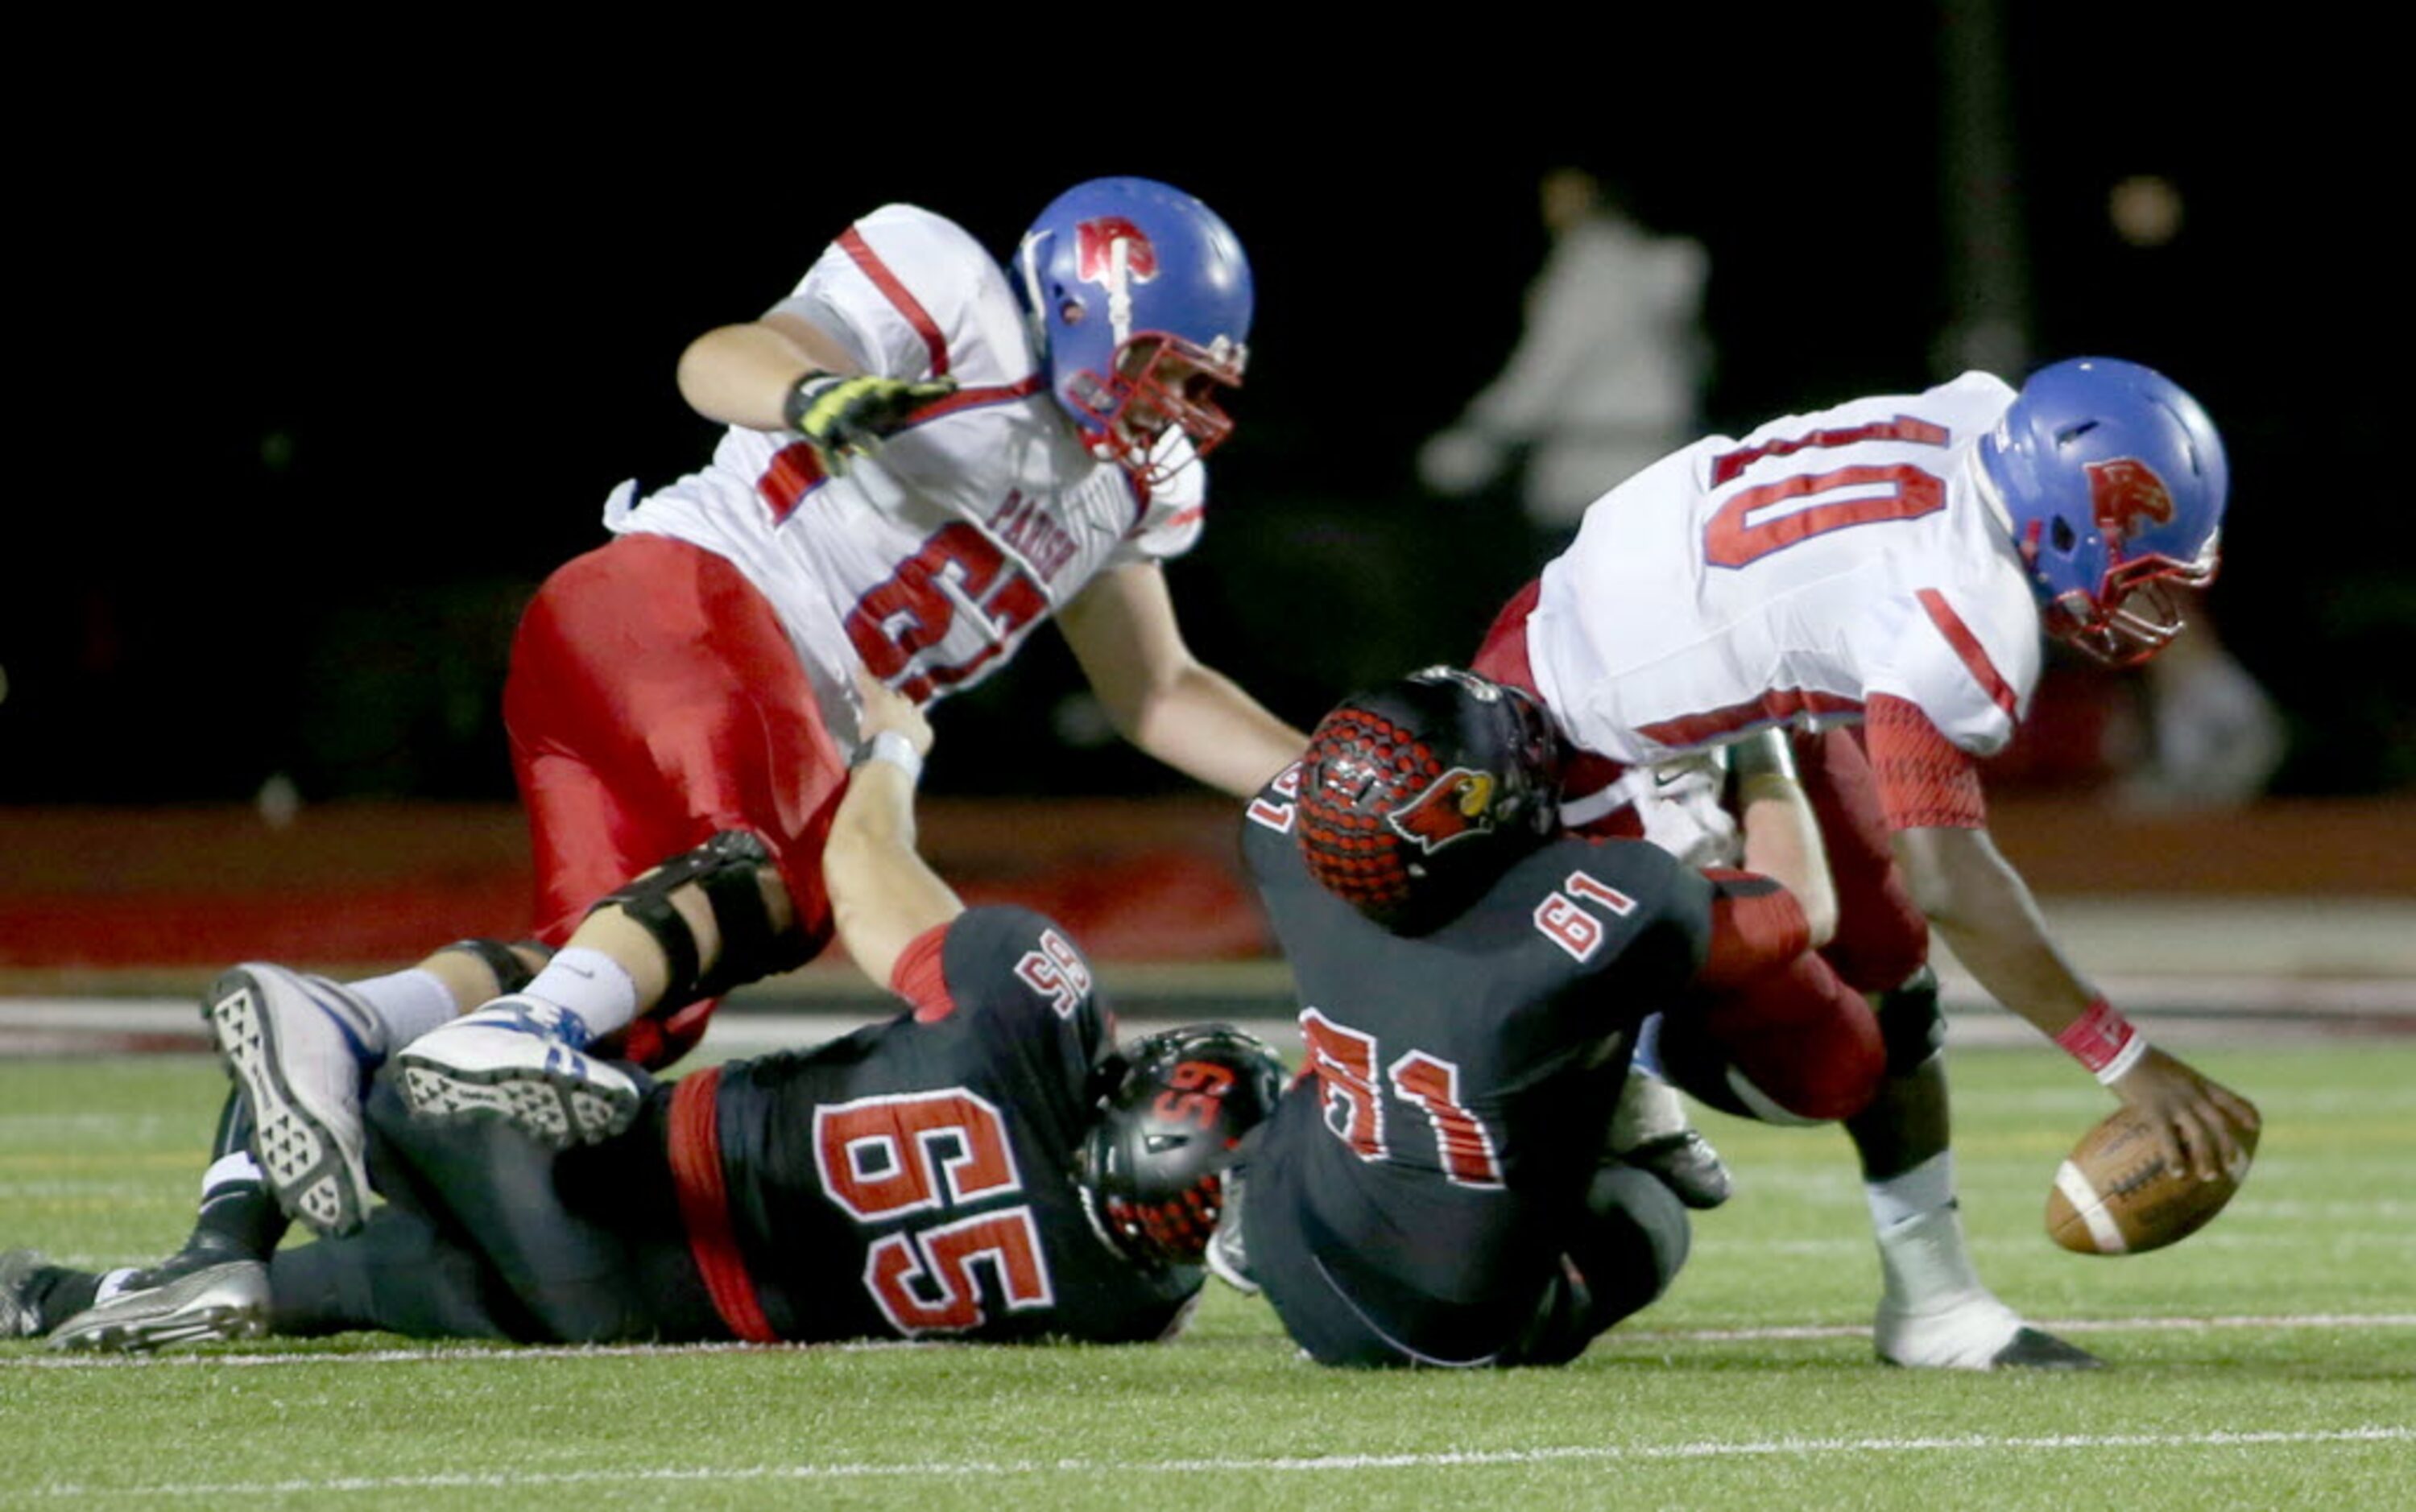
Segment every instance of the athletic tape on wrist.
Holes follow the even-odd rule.
[[[905,736],[896,731],[883,730],[872,736],[860,753],[859,762],[878,760],[891,763],[906,772],[910,784],[919,783],[924,762],[921,755]]]
[[[789,428],[802,433],[805,415],[823,390],[838,380],[838,376],[820,368],[808,370],[793,382],[783,401],[783,419]]]
[[[2147,1041],[2122,1013],[2101,997],[2093,1000],[2084,1013],[2054,1037],[2057,1043],[2092,1072],[2103,1085],[2110,1085],[2131,1070],[2147,1051]]]

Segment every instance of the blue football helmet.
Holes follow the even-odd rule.
[[[1216,390],[1241,383],[1254,298],[1251,274],[1240,242],[1224,221],[1199,200],[1170,186],[1139,177],[1110,177],[1080,183],[1050,203],[1024,234],[1017,254],[1015,281],[1054,394],[1097,456],[1117,461],[1144,485],[1155,486],[1228,438],[1233,423],[1216,401]],[[1187,447],[1170,438],[1176,428],[1188,438]]]
[[[2082,358],[2052,364],[2032,374],[1978,451],[1983,470],[2002,506],[2051,635],[2111,666],[2141,662],[2168,643],[2182,626],[2180,589],[2200,589],[2214,577],[2229,479],[2224,446],[2211,420],[2192,397],[2154,369],[2112,358]]]

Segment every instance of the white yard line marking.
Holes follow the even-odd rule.
[[[1980,1434],[1919,1438],[1789,1439],[1658,1445],[1557,1446],[1520,1450],[1436,1452],[1412,1454],[1204,1459],[1152,1461],[1152,1470],[1216,1473],[1292,1473],[1714,1460],[1728,1458],[2146,1448],[2212,1448],[2416,1442],[2416,1426],[2390,1425],[2312,1430],[2222,1430],[2200,1433],[1993,1437]],[[459,1474],[240,1483],[163,1483],[148,1486],[53,1485],[0,1493],[8,1500],[231,1499],[310,1493],[476,1488],[507,1490],[540,1487],[977,1477],[1006,1475],[1130,1475],[1131,1461],[1069,1458],[1053,1460],[936,1460],[897,1463],[845,1462],[648,1470]]]

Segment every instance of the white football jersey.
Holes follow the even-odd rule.
[[[927,407],[872,457],[853,458],[844,475],[823,476],[813,451],[796,434],[729,427],[706,467],[638,500],[627,484],[607,504],[607,527],[685,539],[732,561],[774,606],[805,665],[831,734],[845,746],[856,737],[853,669],[858,663],[920,701],[939,697],[995,671],[1036,625],[1073,598],[1104,568],[1180,555],[1199,538],[1205,469],[1196,461],[1143,499],[1122,468],[1094,457],[1051,394],[1004,270],[962,228],[924,209],[893,203],[859,220],[825,251],[776,310],[799,315],[834,337],[867,372],[912,380],[953,376],[959,390]],[[1177,430],[1161,448],[1188,447]]]
[[[1742,440],[1710,437],[1661,460],[1593,502],[1572,546],[1545,570],[1526,638],[1537,687],[1578,747],[1636,766],[1728,742],[1759,726],[1856,719],[1869,696],[1885,693],[1917,704],[1954,744],[1983,756],[2005,745],[2036,687],[2043,657],[2039,615],[2018,557],[1981,495],[1975,444],[2014,399],[2012,387],[1976,371],[1918,395],[1876,397],[1762,426]]]

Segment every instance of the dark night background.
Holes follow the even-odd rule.
[[[496,703],[512,618],[545,571],[601,540],[601,498],[623,476],[660,482],[703,459],[714,432],[679,402],[672,365],[690,336],[771,304],[850,217],[893,199],[940,209],[1001,251],[1056,190],[1092,174],[1138,172],[1182,184],[1221,210],[1251,252],[1261,305],[1238,439],[1217,459],[1207,540],[1171,576],[1194,648],[1304,725],[1351,682],[1472,651],[1491,608],[1524,575],[1506,506],[1428,500],[1412,475],[1412,451],[1493,373],[1518,333],[1521,292],[1545,250],[1532,190],[1539,168],[1580,158],[1623,178],[1644,217],[1708,244],[1716,427],[1947,376],[1946,336],[1973,315],[1975,266],[2027,312],[2032,358],[2109,352],[2157,365],[2198,393],[2227,436],[2235,477],[2225,572],[2212,596],[2227,638],[2290,715],[2294,746],[2277,792],[2367,792],[2416,785],[2416,534],[2396,477],[2405,259],[2396,227],[2408,127],[2385,112],[2371,37],[2199,29],[2193,7],[2005,4],[1991,43],[1988,6],[1894,7],[1842,32],[1721,22],[1637,29],[1608,7],[1553,66],[1454,51],[1449,39],[1252,37],[1234,26],[1136,68],[1052,56],[1010,89],[908,83],[866,60],[757,78],[782,36],[734,37],[715,60],[574,67],[543,52],[416,45],[412,56],[189,67],[174,56],[117,67],[106,119],[65,112],[13,156],[16,283],[7,542],[0,549],[0,803],[243,801],[281,772],[304,796],[509,797]],[[1135,755],[1059,737],[1071,664],[1046,633],[1004,674],[945,707],[935,789],[1140,792],[1174,784]],[[2142,251],[2109,230],[2106,190],[2137,172],[2171,178],[2187,205],[2179,238]],[[1975,195],[2018,232],[1967,259],[1955,230]],[[1972,90],[2002,88],[2001,131],[1970,141]]]

